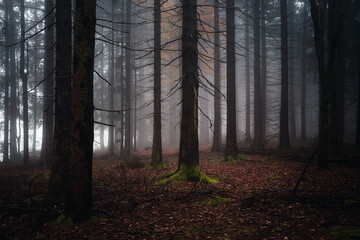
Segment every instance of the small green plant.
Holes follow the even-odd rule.
[[[53,222],[53,225],[58,226],[65,226],[70,227],[74,226],[74,222],[72,218],[68,217],[63,213]]]
[[[280,179],[281,177],[282,176],[275,174],[271,174],[273,175],[269,175],[268,178],[276,179]]]
[[[204,205],[209,206],[217,206],[221,204],[230,200],[231,199],[221,197],[219,196],[213,195],[209,197],[209,198],[202,202]]]

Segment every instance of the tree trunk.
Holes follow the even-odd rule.
[[[17,103],[16,72],[15,53],[16,46],[10,46],[9,49],[10,64],[9,67],[10,73],[9,71],[10,87],[10,161],[18,161],[19,157],[17,150],[16,142],[17,138],[17,125],[16,127],[17,119],[17,112],[18,110]],[[15,37],[16,35],[16,23],[14,10],[12,4],[9,8],[9,43],[13,45],[16,41]]]
[[[246,123],[245,132],[245,139],[246,143],[251,141],[250,128],[250,120],[251,122],[250,113],[250,58],[249,29],[249,20],[248,18],[245,22],[245,41],[246,55],[245,64],[246,78],[245,82],[246,100],[246,108],[245,112],[246,116],[246,120],[245,125]],[[249,3],[247,3],[248,14],[250,11]]]
[[[47,78],[44,82],[44,89],[43,118],[43,129],[41,157],[41,161],[47,164],[47,168],[51,166],[53,152],[53,133],[54,129],[53,122],[53,114],[54,110],[53,105],[54,98],[53,97],[54,93],[53,88],[54,74],[53,76],[54,68],[54,30],[53,26],[54,14],[53,12],[49,12],[53,10],[53,0],[45,0],[45,14],[49,14],[45,19],[45,25],[47,28],[45,31],[45,50],[44,73],[44,78]]]
[[[110,46],[109,53],[109,72],[108,70],[109,75],[108,76],[110,84],[109,95],[109,110],[114,110],[114,95],[115,91],[114,80],[115,69],[114,62],[114,45],[110,43],[109,48]],[[115,155],[114,154],[114,127],[109,125],[108,130],[108,151],[111,156]],[[115,22],[114,14],[115,4],[116,6],[115,0],[111,0],[112,4],[111,5],[111,14],[112,28],[115,29],[115,25],[114,20]],[[109,117],[109,121],[110,125],[114,125],[114,118],[113,113],[109,113],[108,115]],[[111,30],[111,34],[110,39],[115,42],[114,34],[114,30]]]
[[[226,141],[225,158],[232,157],[236,159],[238,154],[237,150],[236,123],[236,90],[235,63],[235,13],[234,0],[227,0],[226,3],[226,31],[227,61],[227,128]]]
[[[294,33],[295,35],[294,28],[294,4],[296,4],[292,1],[289,1],[289,27],[290,31],[289,38],[289,52],[288,65],[289,73],[288,77],[289,83],[289,128],[290,140],[295,142],[296,138],[296,128],[295,107],[295,93],[294,64]]]
[[[254,147],[261,149],[265,146],[264,145],[263,121],[262,106],[263,101],[262,100],[261,81],[260,58],[260,22],[260,0],[255,0],[253,4],[254,10]]]
[[[130,26],[131,18],[131,1],[127,0],[126,5],[126,22],[128,23],[126,26],[126,40],[125,46],[126,44],[125,57],[126,66],[125,73],[125,139],[124,154],[126,157],[130,155],[131,151],[131,110],[130,112],[131,104],[131,52],[130,48],[131,40],[131,24]]]
[[[281,0],[281,98],[280,121],[280,141],[279,148],[290,148],[289,125],[289,120],[288,113],[289,115],[288,106],[288,42],[287,19],[287,0]]]
[[[72,41],[71,4],[71,0],[63,0],[61,1],[56,1],[56,69],[55,73],[56,77],[55,86],[55,122],[53,150],[54,154],[51,169],[51,173],[49,187],[50,192],[57,194],[65,194],[67,175],[69,171],[68,167],[70,155],[71,129],[71,75]]]
[[[301,139],[303,142],[306,138],[306,95],[307,83],[306,79],[307,63],[307,55],[306,53],[307,47],[307,4],[308,0],[304,0],[303,15],[303,25],[302,46],[302,50],[301,63],[302,67],[301,80]]]
[[[220,82],[221,78],[220,73],[221,75],[220,64],[220,44],[219,21],[219,4],[218,0],[214,0],[214,32],[215,30],[214,37],[214,127],[213,142],[212,151],[214,152],[219,150],[221,143],[221,97],[220,93],[221,89],[221,84]]]
[[[266,99],[267,71],[267,56],[266,35],[266,26],[265,22],[266,18],[266,2],[265,0],[261,0],[261,21],[260,19],[261,25],[261,99],[261,103],[262,111],[261,109],[262,117],[261,115],[262,123],[262,142],[263,146],[265,144],[266,128],[266,115],[267,109],[266,105],[267,105]]]
[[[9,80],[10,76],[9,71],[9,48],[5,48],[5,61],[4,65],[5,75],[5,80],[4,113],[4,133],[3,154],[3,162],[6,163],[9,161],[9,151],[8,153],[9,147]],[[4,20],[5,42],[5,46],[9,45],[10,41],[9,26],[9,5],[8,0],[4,0],[5,7]]]
[[[73,74],[72,93],[72,106],[71,108],[73,117],[71,129],[71,154],[69,167],[70,167],[66,202],[65,215],[75,220],[79,220],[88,219],[92,214],[92,165],[93,151],[94,129],[94,124],[93,81],[94,54],[95,36],[96,12],[96,0],[76,0],[74,28]]]
[[[358,56],[358,66],[359,64],[358,71],[358,83],[357,100],[357,122],[356,139],[356,144],[359,148],[360,146],[360,53]]]
[[[120,61],[119,59],[120,65],[120,80],[119,78],[120,84],[120,109],[124,109],[124,102],[125,98],[124,79],[125,81],[124,74],[124,56],[125,52],[123,47],[121,49]],[[120,116],[120,156],[123,157],[124,155],[124,111]],[[125,20],[125,1],[122,1],[121,8],[122,15],[121,18],[124,23]],[[125,28],[124,24],[121,27],[122,31],[121,36],[121,42],[122,46],[124,46],[124,35],[128,33],[125,33]]]
[[[152,151],[151,166],[155,168],[161,167],[163,165],[162,154],[161,126],[161,0],[154,0],[154,105],[153,136],[153,142]]]

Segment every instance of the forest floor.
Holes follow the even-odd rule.
[[[177,169],[177,154],[172,150],[163,154],[167,168],[162,170],[152,170],[145,167],[149,164],[151,151],[140,152],[123,164],[99,154],[95,154],[93,177],[93,204],[96,214],[90,221],[77,223],[73,226],[55,225],[55,221],[64,208],[62,201],[55,201],[46,196],[46,189],[50,171],[38,166],[22,167],[15,165],[0,165],[0,239],[7,239],[283,239],[360,239],[360,159],[356,155],[333,158],[329,170],[318,171],[315,165],[311,165],[299,187],[297,194],[293,197],[293,189],[311,155],[311,149],[301,148],[294,152],[269,151],[260,153],[243,151],[241,155],[244,159],[234,162],[220,162],[222,154],[214,154],[205,149],[201,150],[200,159],[201,169],[206,175],[219,181],[215,186],[199,182],[185,182],[162,185],[154,185],[158,181],[152,177]]]

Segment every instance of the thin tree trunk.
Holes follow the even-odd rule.
[[[131,53],[130,49],[131,39],[131,24],[130,26],[131,18],[131,1],[127,0],[126,5],[126,22],[128,23],[126,26],[126,40],[125,46],[126,44],[125,57],[126,64],[125,73],[125,111],[126,109],[125,116],[125,139],[124,154],[127,158],[131,153],[131,110],[130,112],[131,104]]]
[[[54,8],[52,0],[45,0],[45,14],[51,13],[45,18],[45,25],[47,28],[45,31],[45,50],[44,73],[44,78],[47,78],[44,82],[44,92],[43,115],[43,132],[42,143],[41,158],[42,162],[46,163],[49,168],[51,165],[53,153],[53,133],[54,129],[53,122],[53,115],[54,109],[53,105],[54,97],[53,85],[54,77],[53,73],[54,69],[54,30],[53,26],[54,14],[49,12]]]
[[[280,121],[280,141],[279,148],[289,148],[290,146],[289,128],[288,93],[288,42],[287,19],[287,0],[281,0],[281,98]]]
[[[71,84],[72,42],[71,4],[71,0],[63,0],[61,1],[56,1],[56,69],[55,73],[56,77],[55,86],[55,122],[53,150],[54,154],[51,169],[51,174],[49,184],[49,191],[55,194],[65,194],[67,175],[69,171],[70,146],[71,138]]]
[[[124,74],[124,56],[125,52],[123,47],[121,48],[120,63],[120,109],[124,109],[125,92],[124,85],[124,79],[125,81]],[[120,116],[120,156],[123,157],[124,155],[124,111]],[[121,9],[122,14],[121,18],[124,23],[125,20],[125,1],[122,1]],[[121,45],[124,46],[124,34],[128,33],[124,33],[125,28],[124,24],[123,24],[121,28],[122,29],[121,38]]]
[[[289,83],[289,128],[290,140],[295,142],[296,138],[296,128],[295,107],[295,93],[294,86],[295,88],[294,69],[294,33],[295,35],[294,28],[294,4],[296,4],[292,1],[289,1],[289,27],[290,31],[289,40],[289,52],[288,65],[289,73],[288,77]]]
[[[236,158],[238,153],[237,151],[236,122],[236,90],[235,63],[236,65],[235,58],[235,13],[234,0],[228,0],[226,3],[226,30],[227,38],[226,36],[227,56],[227,128],[226,141],[225,158],[231,157]]]
[[[9,80],[10,76],[9,71],[10,71],[9,66],[9,48],[5,48],[5,61],[4,65],[5,75],[5,86],[4,107],[4,133],[3,154],[3,162],[6,163],[9,161],[9,151],[8,153],[9,147]],[[9,36],[9,5],[8,0],[4,0],[5,7],[4,20],[5,42],[5,46],[9,45],[10,41]]]
[[[245,42],[246,54],[245,65],[246,77],[245,81],[246,101],[246,108],[245,112],[246,116],[245,139],[246,143],[251,141],[250,128],[250,124],[251,120],[250,115],[250,58],[249,29],[249,20],[248,18],[245,22]],[[247,5],[248,12],[250,12],[249,2]]]
[[[220,93],[221,89],[221,84],[220,82],[221,78],[220,73],[221,75],[220,66],[220,44],[219,21],[219,4],[218,0],[214,0],[214,32],[215,30],[214,37],[214,127],[213,142],[212,151],[214,152],[219,150],[221,143],[221,97]]]
[[[261,149],[264,147],[263,135],[264,136],[263,132],[263,128],[262,99],[261,83],[260,56],[260,0],[255,0],[253,4],[254,10],[254,68],[254,147]]]
[[[301,58],[302,58],[301,63],[302,67],[301,80],[301,140],[305,141],[306,137],[306,95],[307,83],[306,79],[307,63],[307,55],[306,53],[307,47],[307,4],[308,0],[304,0],[303,15],[303,25],[302,46],[302,54]]]
[[[358,66],[359,64],[358,71],[358,83],[357,100],[357,122],[356,139],[356,145],[360,147],[360,53],[358,56]]]
[[[110,110],[114,110],[114,95],[115,91],[114,80],[115,69],[114,62],[114,45],[110,43],[109,56],[109,72],[108,70],[109,76],[110,86],[109,93],[110,91],[109,100],[109,108]],[[114,154],[114,128],[115,127],[111,126],[108,129],[108,150],[110,155],[113,156]],[[112,0],[111,9],[111,14],[112,28],[115,29],[115,22],[114,24],[115,18],[114,12],[115,6],[115,0]],[[109,113],[109,119],[110,125],[114,125],[114,118],[113,113]],[[110,38],[113,42],[115,40],[114,36],[114,32],[112,29]]]
[[[27,165],[29,162],[29,150],[28,119],[28,103],[27,84],[28,80],[27,79],[27,74],[25,74],[25,18],[24,14],[25,10],[24,1],[26,0],[21,0],[20,4],[21,18],[21,42],[20,63],[20,75],[22,80],[23,86],[23,95],[22,93],[23,101],[23,122],[24,140],[23,145],[24,143],[24,148],[23,157],[24,165]]]
[[[95,36],[96,12],[96,0],[76,0],[74,28],[73,74],[72,93],[72,106],[71,108],[73,117],[71,129],[71,148],[70,167],[65,211],[65,215],[75,220],[80,220],[87,219],[92,216],[92,165],[93,151],[94,129],[94,124],[93,81],[94,54]]]
[[[266,2],[265,0],[261,0],[261,21],[260,19],[261,25],[261,97],[262,117],[261,115],[262,123],[262,142],[263,146],[265,144],[266,128],[267,107],[266,106],[267,104],[266,99],[267,71],[267,57],[266,30],[266,26],[265,22],[266,18]]]
[[[159,167],[159,166],[163,165],[162,154],[161,126],[161,0],[154,0],[154,105],[153,136],[153,142],[152,151],[151,166],[155,168]]]

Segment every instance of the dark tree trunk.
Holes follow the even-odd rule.
[[[246,123],[245,132],[245,139],[246,143],[251,141],[250,128],[250,124],[251,120],[250,115],[250,58],[249,29],[249,19],[247,19],[245,23],[245,42],[246,54],[245,65],[246,77],[245,88],[246,94],[246,114],[246,120],[245,125]],[[247,5],[248,12],[250,12],[249,2]]]
[[[32,152],[34,155],[36,151],[37,135],[37,118],[38,120],[37,113],[38,102],[37,99],[37,88],[35,88],[34,93],[32,97],[32,102],[33,122],[33,137],[32,148]],[[33,64],[34,68],[34,81],[33,86],[36,86],[38,79],[38,50],[36,47],[34,50],[34,60]],[[36,23],[38,21],[38,17],[37,15],[38,11],[36,9],[35,14],[35,19]],[[35,28],[36,30],[38,29],[36,28]]]
[[[16,46],[10,46],[9,49],[10,64],[9,67],[10,73],[9,71],[10,87],[10,161],[18,161],[19,157],[17,150],[16,142],[17,138],[17,127],[16,125],[18,113],[17,98],[16,77],[16,73],[15,52]],[[16,40],[15,38],[16,34],[16,24],[15,15],[12,4],[9,7],[9,43],[14,44]]]
[[[115,92],[114,79],[115,72],[114,61],[114,45],[110,43],[109,56],[109,78],[110,86],[109,93],[110,91],[109,98],[109,108],[110,110],[114,110],[114,96]],[[111,156],[115,155],[114,154],[114,128],[115,127],[111,126],[108,129],[108,151]],[[116,5],[115,0],[112,0],[111,9],[112,28],[115,29],[115,25],[114,21],[115,21],[114,15],[115,3]],[[114,125],[114,118],[113,113],[109,113],[109,121],[110,125]],[[112,29],[110,39],[113,41],[115,41],[114,35],[114,31]]]
[[[93,151],[94,129],[94,124],[93,83],[94,51],[95,39],[96,9],[96,0],[76,0],[74,28],[73,74],[72,93],[72,107],[71,107],[73,119],[71,129],[71,152],[67,195],[65,212],[66,216],[76,220],[81,220],[89,218],[92,214],[92,165]]]
[[[221,97],[220,93],[221,89],[220,76],[221,72],[220,67],[220,44],[219,21],[219,4],[218,0],[214,0],[214,32],[215,30],[214,37],[214,93],[214,125],[213,142],[212,151],[214,152],[219,150],[221,143]]]
[[[52,162],[53,150],[53,133],[54,129],[53,122],[53,114],[54,110],[53,106],[54,96],[53,86],[54,76],[53,74],[54,70],[54,30],[53,26],[54,14],[53,12],[49,12],[53,10],[53,0],[45,0],[45,14],[51,13],[45,18],[45,25],[47,28],[45,31],[45,50],[44,73],[44,78],[46,78],[44,82],[44,89],[43,118],[43,130],[42,143],[41,158],[42,162],[46,163],[49,168]]]
[[[253,4],[254,12],[254,147],[261,149],[264,147],[263,121],[262,104],[263,103],[262,98],[261,84],[260,55],[260,0],[255,0]]]
[[[3,154],[3,162],[6,163],[9,161],[9,151],[8,153],[9,147],[9,76],[10,78],[9,69],[9,48],[5,48],[5,61],[4,65],[5,75],[5,80],[4,113],[4,133]],[[5,41],[5,46],[9,45],[10,41],[9,36],[9,5],[8,0],[4,0],[5,8],[4,19]]]
[[[154,0],[154,105],[153,136],[153,143],[152,150],[151,167],[157,168],[163,165],[162,152],[161,126],[161,0]]]
[[[182,71],[183,75],[182,82],[182,112],[179,160],[179,169],[183,168],[191,168],[199,166],[198,133],[198,90],[199,86],[198,73],[198,66],[197,43],[198,38],[197,25],[197,2],[192,0],[183,0],[182,7],[183,12],[182,53]]]
[[[65,193],[66,184],[70,154],[71,130],[71,71],[72,45],[71,4],[71,0],[63,0],[61,1],[56,1],[56,69],[55,73],[56,77],[55,86],[55,118],[54,141],[54,154],[51,169],[51,175],[49,185],[49,189],[52,193],[61,194]]]
[[[307,9],[307,4],[308,0],[304,0],[303,15],[303,24],[302,29],[303,27],[302,44],[302,50],[301,63],[302,67],[301,78],[301,140],[305,141],[306,137],[306,95],[307,83],[306,79],[307,63],[307,52],[306,54],[307,46]]]
[[[122,46],[121,50],[120,59],[119,61],[120,65],[120,80],[119,78],[120,84],[120,109],[124,109],[124,102],[125,98],[124,93],[125,95],[124,82],[124,57],[125,51],[124,53],[124,49]],[[120,116],[120,156],[123,157],[124,155],[124,111]],[[125,21],[125,1],[122,1],[121,6],[121,18],[123,22]],[[121,27],[122,31],[121,36],[121,43],[124,47],[124,41],[125,29],[125,25],[123,24]]]
[[[29,136],[28,132],[29,128],[28,119],[28,104],[27,83],[27,74],[25,74],[25,20],[24,12],[25,12],[24,0],[21,0],[20,4],[21,20],[21,42],[20,63],[20,75],[22,80],[23,86],[23,119],[24,143],[23,141],[24,147],[23,157],[24,165],[26,165],[29,163]]]
[[[266,35],[266,26],[265,22],[266,18],[266,2],[265,0],[261,0],[261,100],[262,114],[261,118],[262,122],[262,134],[263,132],[262,139],[263,145],[265,144],[266,128],[266,123],[267,109],[266,104],[267,106],[266,97],[267,73],[267,56]]]
[[[295,34],[294,29],[294,4],[296,4],[292,1],[289,1],[289,24],[289,28],[290,34],[288,35],[289,37],[289,51],[288,66],[289,73],[288,71],[289,93],[289,128],[290,140],[295,142],[296,138],[296,128],[295,107],[295,93],[294,64],[294,57],[295,59],[294,50],[294,38]]]
[[[227,0],[226,3],[226,31],[227,61],[227,128],[226,141],[225,158],[232,156],[233,158],[237,158],[238,151],[237,153],[236,120],[236,92],[235,63],[235,13],[234,0]]]
[[[288,42],[287,19],[287,0],[281,0],[281,97],[280,120],[280,141],[279,148],[290,148],[289,126],[288,95]]]
[[[357,100],[357,122],[356,139],[356,144],[359,148],[360,146],[360,53],[358,56],[358,66],[359,64],[358,71],[358,83]]]
[[[125,73],[125,128],[125,139],[124,154],[125,156],[129,156],[131,152],[131,110],[130,112],[131,104],[131,52],[130,48],[131,40],[131,24],[130,26],[131,18],[131,1],[127,0],[126,5],[126,22],[128,23],[126,26],[126,38],[125,43],[126,47],[125,54],[125,66],[126,64]]]

